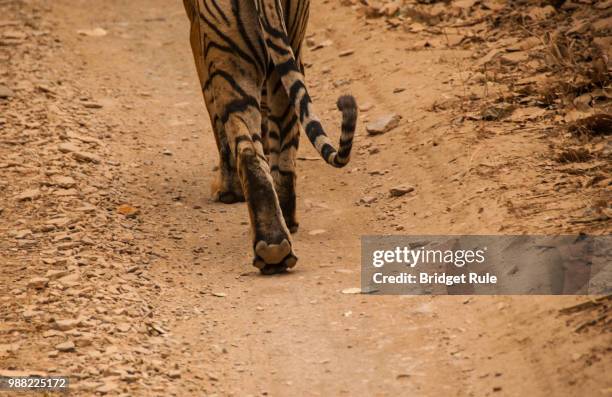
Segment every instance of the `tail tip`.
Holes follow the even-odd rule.
[[[337,106],[340,111],[357,109],[357,106],[355,98],[351,95],[343,95],[338,98],[337,102]]]

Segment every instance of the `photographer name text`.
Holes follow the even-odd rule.
[[[437,284],[450,286],[464,284],[497,284],[497,276],[488,273],[480,274],[471,272],[458,275],[452,275],[444,273],[435,273],[431,274],[422,272],[417,275],[408,273],[401,273],[393,275],[388,275],[381,272],[377,272],[372,275],[372,281],[376,284],[425,284],[430,285]]]

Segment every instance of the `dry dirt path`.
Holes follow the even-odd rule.
[[[354,159],[347,170],[333,170],[314,158],[315,153],[304,141],[299,160],[299,210],[302,229],[294,236],[299,265],[289,274],[262,278],[250,264],[246,206],[212,203],[209,188],[217,158],[213,137],[199,90],[188,43],[187,24],[181,2],[108,0],[103,2],[57,0],[50,11],[63,45],[72,50],[68,60],[79,70],[79,80],[104,107],[96,114],[109,125],[112,160],[118,162],[126,201],[140,209],[140,229],[159,257],[146,272],[159,289],[151,305],[171,349],[163,356],[163,377],[172,376],[170,393],[181,396],[196,395],[444,396],[523,395],[607,395],[603,364],[584,364],[592,346],[572,336],[556,313],[556,308],[573,304],[576,298],[442,297],[376,297],[341,294],[342,289],[359,286],[360,236],[377,233],[500,233],[502,224],[515,231],[530,231],[513,221],[496,192],[495,182],[470,174],[474,163],[498,160],[498,145],[478,143],[470,129],[450,127],[449,117],[426,111],[437,99],[451,97],[458,87],[448,80],[449,71],[458,72],[469,63],[469,52],[458,50],[406,52],[406,36],[386,31],[382,41],[378,26],[365,25],[350,9],[328,1],[314,0],[310,31],[319,42],[329,38],[334,45],[306,54],[308,84],[327,128],[334,134],[340,119],[333,105],[338,95],[349,90],[369,109],[361,115]],[[380,137],[366,137],[364,123],[390,111],[402,115],[401,127]],[[388,198],[388,188],[400,184],[415,185],[415,193],[400,199]],[[105,37],[78,37],[74,31],[101,26],[109,32]],[[529,180],[528,162],[514,162],[508,171]],[[536,141],[512,156],[536,153],[545,145]],[[140,387],[133,390],[134,395],[165,395],[166,391]],[[523,137],[514,135],[497,142],[516,142]],[[338,52],[354,48],[351,56],[339,57]],[[375,198],[371,204],[360,203],[365,196]]]

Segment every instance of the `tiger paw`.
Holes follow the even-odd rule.
[[[226,204],[232,204],[238,202],[245,202],[245,197],[241,192],[237,193],[233,191],[216,191],[213,195],[213,200]]]
[[[261,273],[265,275],[270,275],[285,272],[287,269],[292,268],[297,264],[297,258],[292,251],[291,244],[286,238],[279,244],[269,244],[264,241],[257,242],[255,249],[255,258],[252,264],[256,267],[259,268]]]
[[[230,204],[238,202],[244,202],[245,200],[244,194],[241,186],[238,180],[232,180],[235,178],[223,178],[220,174],[211,186],[213,199],[215,201],[227,204]]]
[[[289,254],[281,263],[275,264],[267,264],[257,259],[254,261],[254,265],[259,268],[261,274],[266,275],[272,275],[286,272],[288,269],[292,268],[296,265],[297,261],[297,257],[293,254]]]

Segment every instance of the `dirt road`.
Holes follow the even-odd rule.
[[[88,135],[94,125],[96,144],[62,135],[61,142],[76,142],[101,156],[100,166],[75,164],[90,171],[73,172],[81,199],[97,189],[100,197],[90,204],[103,209],[107,222],[100,233],[80,228],[92,241],[86,250],[109,263],[102,272],[94,270],[95,263],[80,261],[77,245],[56,255],[76,262],[83,285],[91,285],[91,294],[69,284],[32,290],[24,285],[45,270],[44,253],[21,246],[5,253],[7,272],[0,279],[12,291],[0,301],[8,319],[0,334],[6,344],[0,370],[75,374],[77,395],[194,395],[498,396],[603,396],[611,393],[609,336],[605,333],[576,334],[575,320],[559,315],[557,309],[579,303],[580,298],[513,297],[377,297],[341,293],[343,289],[359,286],[360,236],[370,234],[476,234],[577,232],[566,220],[584,205],[573,196],[542,211],[555,197],[541,198],[539,190],[546,183],[545,156],[549,148],[540,131],[527,129],[505,134],[487,131],[476,123],[458,123],[451,113],[430,110],[465,88],[458,77],[468,73],[472,52],[460,49],[408,50],[419,36],[385,30],[381,23],[365,23],[352,8],[327,1],[313,0],[309,37],[317,44],[331,39],[330,45],[306,53],[308,85],[327,128],[334,132],[341,122],[333,104],[340,93],[352,92],[362,108],[352,163],[344,171],[328,168],[305,142],[301,147],[298,175],[300,230],[294,237],[299,266],[288,274],[263,278],[251,265],[247,207],[212,202],[209,188],[217,158],[214,140],[201,96],[188,43],[188,23],[180,1],[57,0],[40,17],[49,40],[31,80],[45,78],[56,94],[51,103],[64,96],[64,87],[76,87],[71,98],[78,105],[59,116],[79,123],[82,97],[87,97],[83,123],[76,130]],[[24,228],[36,219],[37,202],[15,205],[10,187],[3,203],[7,231]],[[363,125],[391,112],[401,116],[400,126],[385,134],[368,137]],[[389,197],[389,188],[404,184],[414,186],[414,192],[400,198]],[[59,318],[80,318],[69,330],[57,325]],[[56,347],[65,340],[77,343],[73,350]],[[34,229],[35,240],[55,242]],[[35,63],[36,51],[28,51],[23,59]],[[101,27],[106,34],[76,33]],[[23,316],[24,305],[38,314]],[[18,174],[6,174],[19,186]],[[61,305],[64,296],[75,297]],[[10,249],[15,240],[3,242]]]

